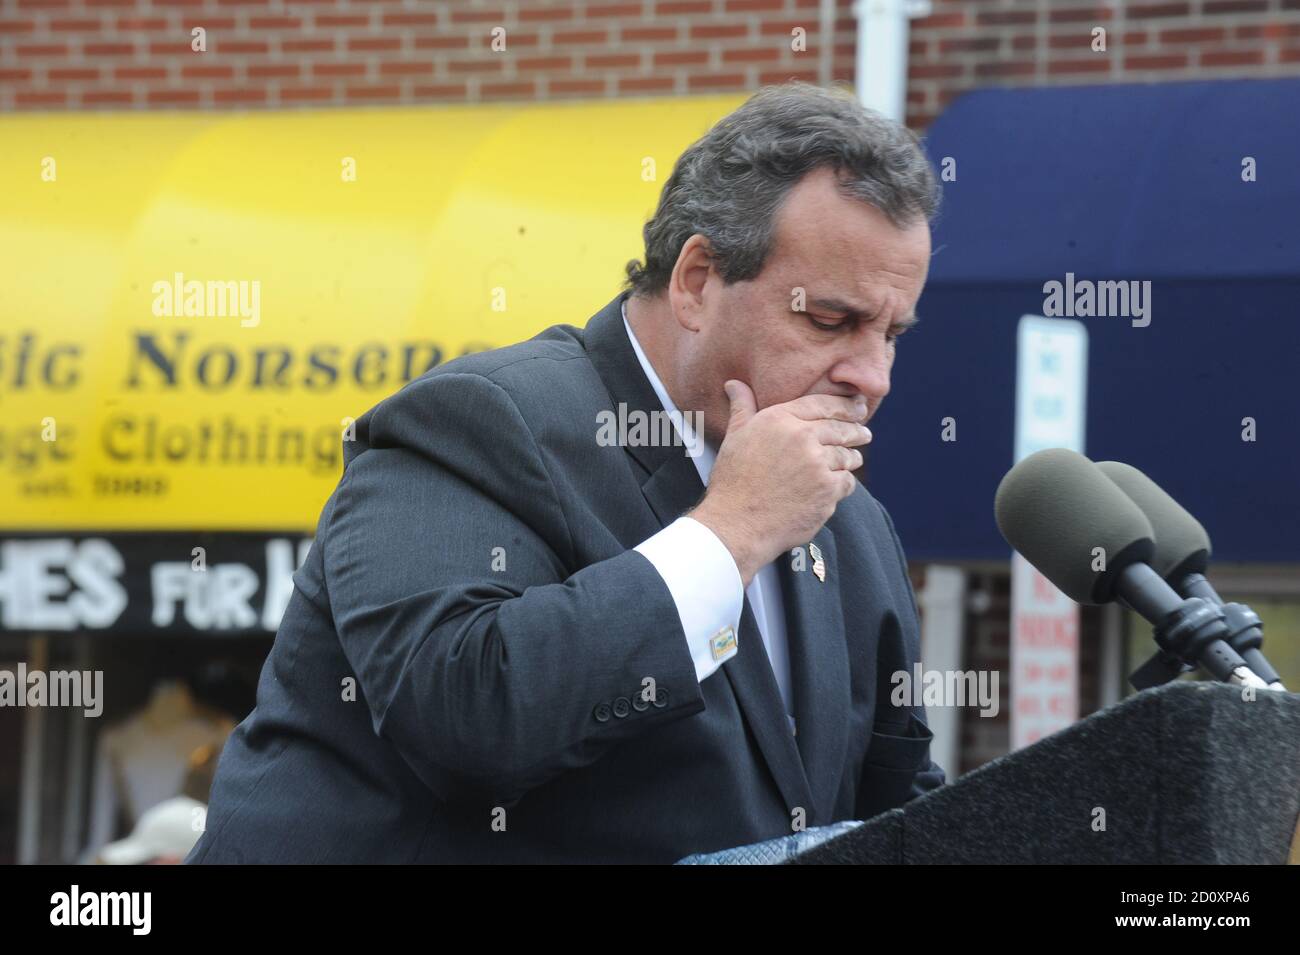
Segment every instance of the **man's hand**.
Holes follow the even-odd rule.
[[[868,411],[864,400],[828,395],[809,395],[758,411],[752,390],[743,382],[731,380],[724,385],[730,402],[730,418],[704,500],[688,515],[711,529],[731,552],[746,587],[760,568],[782,553],[809,541],[833,514],[839,501],[853,492],[857,482],[852,472],[863,466],[863,458],[857,447],[871,441],[871,433],[863,423]]]

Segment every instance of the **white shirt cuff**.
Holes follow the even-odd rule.
[[[699,681],[703,681],[738,652],[738,632],[744,597],[743,583],[734,559],[723,543],[708,527],[690,517],[681,517],[634,548],[649,560],[662,577],[674,600]]]

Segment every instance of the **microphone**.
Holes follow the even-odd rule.
[[[1018,463],[1001,480],[995,496],[995,519],[1005,539],[1059,589],[1080,604],[1104,604],[1118,599],[1154,625],[1156,641],[1168,655],[1199,664],[1221,681],[1263,689],[1268,687],[1227,642],[1228,630],[1222,609],[1201,597],[1180,597],[1150,565],[1155,555],[1154,529],[1141,509],[1089,459],[1066,448],[1041,449]]]
[[[1141,471],[1122,462],[1104,461],[1095,465],[1136,504],[1151,524],[1155,535],[1155,554],[1151,562],[1153,569],[1184,597],[1198,597],[1222,608],[1229,631],[1228,641],[1252,670],[1273,689],[1284,690],[1280,677],[1262,653],[1262,622],[1255,612],[1243,604],[1225,602],[1205,577],[1211,551],[1210,539],[1203,526],[1171,496]]]

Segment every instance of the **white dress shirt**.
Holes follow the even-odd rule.
[[[634,548],[654,564],[673,596],[696,669],[697,678],[702,682],[742,648],[738,646],[716,661],[710,647],[710,638],[729,625],[738,634],[744,594],[748,596],[792,729],[794,725],[787,632],[781,588],[775,561],[763,566],[744,590],[734,558],[714,533],[702,523],[683,516]],[[680,425],[684,444],[690,449],[698,441],[699,453],[692,459],[706,488],[717,454],[702,437],[694,435],[687,415],[673,416]],[[669,413],[677,410],[626,319],[626,299],[623,305],[623,322],[633,349],[662,406]]]

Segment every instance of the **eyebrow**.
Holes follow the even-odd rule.
[[[816,307],[832,311],[845,312],[850,319],[861,320],[867,311],[840,299],[832,298],[816,298],[811,300],[811,304]],[[920,320],[914,311],[892,323],[891,328],[900,333],[917,325]]]

